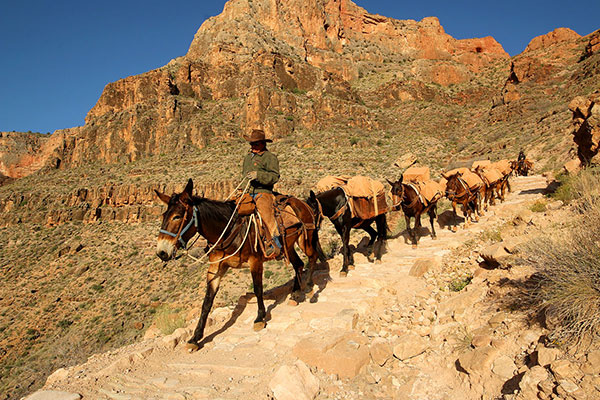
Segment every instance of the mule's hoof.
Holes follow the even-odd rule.
[[[294,299],[290,298],[288,302],[288,305],[291,306],[295,307],[298,306],[299,302]]]
[[[375,264],[382,264],[382,260],[380,259],[376,259],[375,262]]]
[[[412,244],[411,248],[412,246],[412,249],[417,249],[418,247],[418,245],[416,244]]]
[[[255,322],[253,327],[254,331],[259,331],[265,328],[266,324],[264,321],[259,321],[261,322]]]
[[[348,265],[348,269],[351,270],[355,270],[355,265],[351,264],[353,265]]]
[[[185,345],[185,349],[190,353],[192,353],[198,350],[199,350],[199,346],[197,343],[193,343],[187,342]]]
[[[347,277],[348,274],[347,271],[340,271],[339,276],[343,278],[343,277]]]
[[[457,226],[453,226],[455,227],[452,227],[452,232],[456,233],[458,231],[458,227]]]

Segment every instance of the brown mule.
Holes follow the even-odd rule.
[[[236,203],[232,201],[216,201],[193,195],[193,183],[191,178],[183,192],[170,196],[156,191],[157,196],[169,206],[163,216],[161,228],[158,237],[157,254],[164,262],[173,259],[178,248],[185,248],[189,240],[197,233],[204,237],[210,246],[215,246],[209,257],[209,265],[207,273],[207,287],[200,318],[193,335],[188,342],[188,348],[193,351],[200,347],[209,313],[218,290],[221,279],[229,268],[242,268],[249,265],[252,277],[254,292],[257,299],[258,313],[254,323],[255,331],[264,328],[266,324],[266,313],[263,297],[263,286],[262,282],[264,254],[259,242],[257,225],[252,216],[238,216],[236,209]],[[309,259],[309,280],[312,280],[312,272],[318,256],[317,246],[318,234],[315,225],[315,217],[308,205],[297,198],[288,203],[292,209],[298,222],[290,226],[286,226],[281,234],[284,254],[295,270],[292,300],[301,295],[301,276],[304,265],[294,248],[296,242]]]
[[[419,195],[416,188],[412,184],[403,183],[403,175],[401,175],[398,181],[394,182],[387,180],[391,187],[392,201],[393,203],[392,210],[398,210],[401,208],[404,214],[406,222],[406,228],[412,243],[412,248],[417,248],[418,242],[418,230],[421,226],[421,215],[427,212],[430,218],[431,232],[432,239],[437,239],[434,225],[434,221],[437,216],[437,204],[438,198],[428,204],[424,204]],[[415,218],[414,228],[410,229],[410,222],[411,218]]]
[[[454,221],[454,226],[452,230],[456,233],[458,224],[456,218],[456,205],[461,204],[466,226],[473,215],[477,213],[477,208],[478,198],[480,194],[480,187],[472,189],[462,178],[462,172],[458,172],[450,176],[443,175],[446,180],[447,178],[446,191],[446,197],[452,202]]]

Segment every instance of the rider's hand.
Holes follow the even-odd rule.
[[[246,177],[247,178],[250,180],[256,180],[258,175],[258,171],[252,171],[248,173]]]

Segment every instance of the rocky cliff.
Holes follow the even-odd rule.
[[[231,0],[225,5],[223,13],[204,22],[194,37],[187,54],[156,70],[107,84],[96,105],[89,111],[84,127],[59,132],[54,149],[61,166],[79,165],[90,160],[101,160],[107,162],[130,162],[151,154],[158,154],[193,147],[202,148],[209,144],[211,138],[226,138],[238,136],[250,128],[262,126],[270,136],[282,137],[296,130],[316,130],[350,126],[365,131],[390,128],[393,122],[381,117],[373,107],[383,103],[366,104],[362,97],[379,88],[379,82],[368,82],[367,77],[384,73],[384,83],[406,86],[400,96],[386,96],[385,101],[400,104],[408,100],[421,98],[428,85],[447,86],[469,83],[491,66],[500,65],[507,71],[510,57],[492,37],[458,40],[445,33],[437,18],[431,17],[421,21],[397,20],[369,13],[348,0],[272,1]],[[503,77],[494,84],[501,85]],[[491,96],[491,89],[484,92]]]

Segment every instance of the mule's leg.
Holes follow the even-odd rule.
[[[408,234],[409,238],[409,240],[413,241],[413,235],[412,231],[410,227],[410,221],[411,217],[406,214],[405,215],[405,220],[406,230]]]
[[[453,225],[452,230],[453,232],[457,232],[458,228],[457,215],[456,207],[457,205],[457,201],[455,200],[452,201],[453,215]]]
[[[420,229],[422,228],[421,219],[421,212],[417,212],[414,217],[415,219],[414,227],[412,233],[412,248],[416,249],[418,245],[418,240]]]
[[[470,209],[468,198],[462,203],[462,207],[463,215],[465,220],[464,223],[463,228],[467,228],[469,225],[470,213],[471,207]]]
[[[266,323],[265,324],[266,311],[263,299],[263,284],[262,280],[263,276],[263,259],[256,257],[251,257],[248,261],[250,268],[253,283],[254,293],[256,297],[258,307],[257,316],[254,322],[254,330],[257,331],[262,329],[265,327]]]
[[[429,215],[432,232],[431,235],[432,239],[435,240],[437,239],[437,236],[434,225],[434,221],[437,216],[437,205],[433,205],[428,211],[428,215]]]
[[[302,299],[302,275],[304,264],[297,253],[293,247],[288,249],[288,253],[291,260],[289,260],[293,267],[295,272],[294,283],[289,303],[291,305],[297,305]],[[312,282],[307,281],[306,290],[310,290],[312,287]]]
[[[339,219],[334,222],[334,226],[339,234],[342,241],[342,247],[343,263],[342,268],[340,272],[340,276],[343,277],[347,276],[349,261],[348,253],[349,253],[348,245],[349,239],[349,230],[343,222]]]
[[[373,244],[377,238],[377,232],[375,229],[374,230],[370,224],[366,224],[361,228],[369,234],[370,238],[367,246],[370,248]]]
[[[193,336],[188,341],[188,349],[192,351],[199,349],[199,342],[203,337],[208,315],[212,307],[214,299],[219,289],[220,280],[229,267],[221,262],[217,264],[209,264],[207,275],[207,287],[205,297],[202,306],[201,315],[194,332]]]
[[[376,219],[377,235],[377,239],[374,246],[374,254],[376,263],[381,263],[381,259],[384,251],[385,251],[387,232],[387,218],[385,214],[380,214]]]

